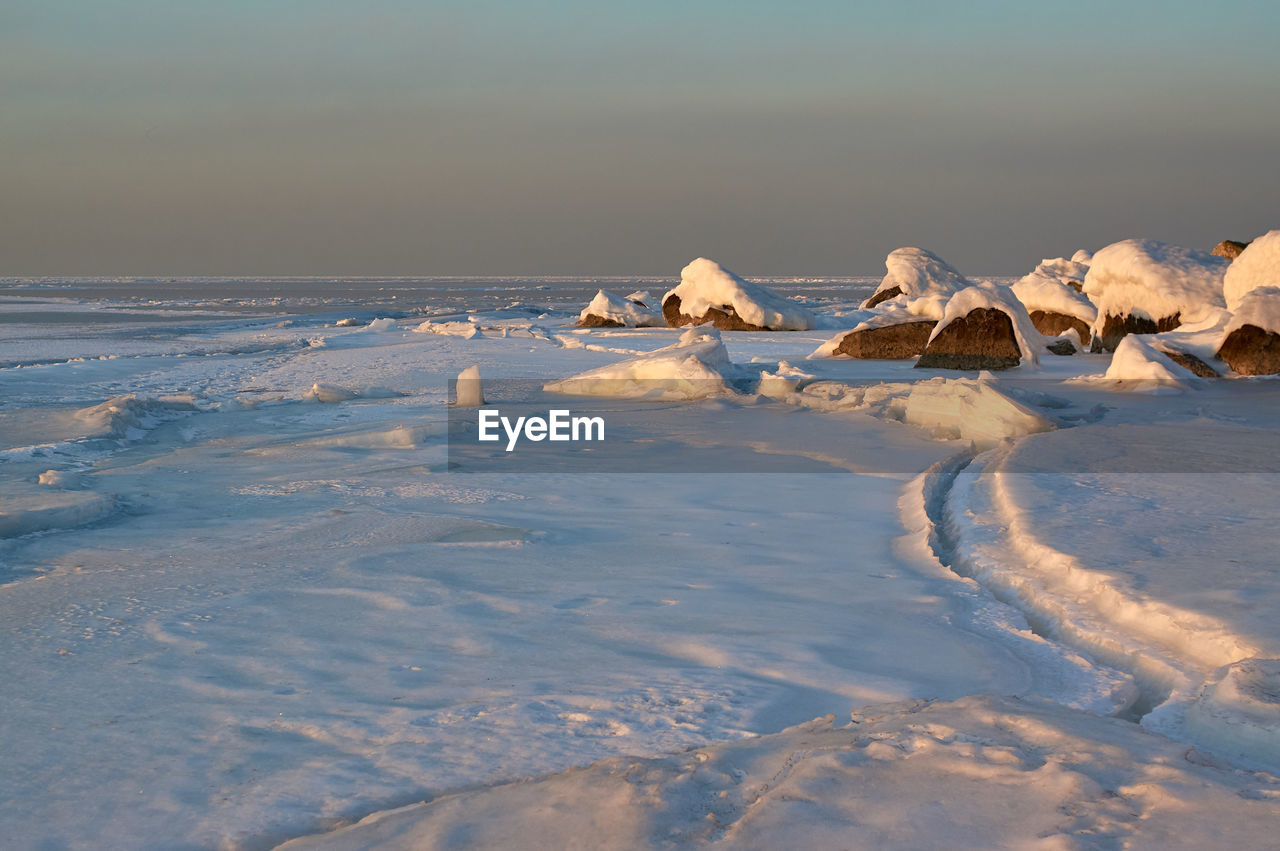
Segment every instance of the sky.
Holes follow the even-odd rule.
[[[1223,238],[1248,239],[1280,225],[1280,4],[1272,2],[841,2],[744,0],[500,2],[493,0],[1,0],[0,5],[0,275],[676,275],[688,260],[706,255],[747,276],[881,274],[886,253],[905,244],[931,249],[969,275],[1023,275],[1039,260],[1138,236],[1209,248]]]

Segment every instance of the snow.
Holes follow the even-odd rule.
[[[625,327],[664,327],[666,323],[660,311],[652,308],[634,303],[645,299],[633,299],[632,296],[640,295],[647,296],[647,293],[634,293],[630,296],[623,298],[600,289],[594,298],[579,315],[579,321],[584,320],[589,316],[595,316],[616,322]]]
[[[1019,283],[1054,282],[1078,290],[1082,287],[1093,256],[1082,252],[1076,252],[1072,259],[1062,258],[1046,258],[1029,274],[1020,279]],[[1081,261],[1080,256],[1089,258]]]
[[[758,284],[746,281],[708,258],[697,258],[682,269],[680,284],[663,296],[663,303],[674,294],[681,299],[680,313],[699,318],[710,308],[732,306],[737,315],[745,322],[773,330],[803,331],[816,327],[816,318],[812,312]]]
[[[1230,262],[1223,279],[1223,292],[1227,307],[1235,312],[1246,294],[1255,289],[1263,287],[1280,287],[1280,230],[1273,230],[1254,239],[1242,253]]]
[[[923,299],[939,307],[949,296],[972,284],[952,266],[930,251],[915,247],[904,247],[895,250],[888,255],[885,262],[887,273],[876,290],[876,294],[898,287],[909,300]]]
[[[1265,331],[1280,334],[1280,286],[1261,286],[1247,290],[1236,302],[1231,318],[1226,324],[1222,334],[1223,339],[1233,331],[1245,325],[1252,325]]]
[[[1172,360],[1152,343],[1141,338],[1148,335],[1127,335],[1121,340],[1103,377],[1108,380],[1123,382],[1122,389],[1141,390],[1177,388],[1198,380],[1195,375]]]
[[[1121,423],[1035,435],[1016,445],[980,459],[959,475],[948,497],[948,513],[958,540],[955,557],[968,573],[1037,618],[1044,634],[1133,673],[1143,695],[1137,707],[1143,725],[1231,760],[1248,751],[1247,765],[1274,772],[1280,765],[1280,740],[1267,734],[1280,720],[1280,705],[1272,694],[1274,663],[1262,661],[1280,655],[1280,636],[1273,614],[1278,588],[1262,530],[1271,523],[1280,458],[1275,455],[1274,427],[1244,426],[1242,415],[1262,397],[1230,401],[1222,382],[1209,389],[1219,418],[1198,416],[1201,406],[1150,411],[1159,422]],[[1088,465],[1081,465],[1081,449],[1088,446]]]
[[[827,331],[722,334],[706,329],[572,327],[591,293],[660,286],[656,280],[354,282],[0,282],[6,312],[0,338],[0,679],[21,686],[0,691],[0,818],[7,847],[267,848],[303,836],[297,846],[563,845],[795,847],[1270,846],[1280,792],[1275,706],[1280,586],[1275,569],[1280,381],[1199,381],[1193,394],[1116,393],[1100,376],[1126,352],[1045,359],[1030,377],[922,380],[910,363],[805,358]],[[595,373],[606,390],[636,391],[688,368],[717,392],[638,399],[565,397],[565,407],[634,414],[625,462],[584,473],[450,470],[448,380],[474,366],[496,398],[506,375],[548,384]],[[855,309],[871,281],[777,282],[817,308],[818,328],[909,315],[910,298],[868,313]],[[1224,307],[1167,334],[1139,337],[1153,348],[1221,335],[1231,317]],[[402,325],[459,323],[468,336],[335,327],[394,315]],[[306,401],[317,384],[352,396],[329,405]],[[145,308],[146,326],[108,317]]]
[[[985,697],[946,702],[919,701],[868,707],[844,722],[829,716],[770,735],[657,758],[619,757],[583,769],[527,782],[461,793],[379,814],[332,834],[300,839],[282,846],[282,851],[347,851],[376,847],[389,851],[469,847],[548,849],[580,847],[587,836],[592,847],[902,848],[1119,847],[1139,838],[1146,847],[1265,847],[1275,838],[1268,827],[1280,789],[1273,779],[1239,774],[1126,724],[1045,702]]]
[[[1200,321],[1214,308],[1224,307],[1223,290],[1224,275],[1231,261],[1203,251],[1151,240],[1131,239],[1111,244],[1095,253],[1085,280],[1084,291],[1097,308],[1100,322],[1106,315],[1123,316],[1131,314],[1154,321],[1179,314],[1183,323]]]
[[[1014,294],[1025,307],[1028,313],[1038,310],[1063,314],[1075,317],[1092,326],[1097,318],[1097,310],[1087,297],[1064,282],[1068,280],[1082,281],[1088,269],[1081,264],[1071,264],[1080,268],[1069,273],[1059,272],[1057,268],[1046,269],[1046,264],[1055,262],[1068,263],[1072,261],[1051,261],[1045,260],[1037,270],[1021,279],[1011,287]]]
[[[1039,350],[1043,347],[1045,338],[1035,328],[1031,321],[1027,310],[1009,288],[990,284],[969,286],[953,295],[946,303],[943,315],[929,337],[930,343],[950,324],[977,309],[993,309],[1005,313],[1011,321],[1023,364],[1037,364],[1039,360]]]
[[[547,384],[547,391],[572,395],[677,398],[695,398],[731,391],[726,379],[733,373],[733,366],[718,330],[696,326],[685,331],[677,342],[661,349]]]

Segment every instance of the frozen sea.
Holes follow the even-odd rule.
[[[572,323],[596,291],[664,293],[675,281],[653,279],[29,279],[0,281],[0,832],[12,848],[485,847],[1142,847],[1267,846],[1280,812],[1280,581],[1274,524],[1280,515],[1280,380],[1224,379],[1159,386],[1104,380],[1109,355],[1048,356],[993,383],[900,362],[805,358],[851,320],[879,278],[764,280],[823,318],[816,332],[720,334],[737,380],[722,393],[658,404],[570,398],[563,403],[626,417],[629,450],[587,470],[521,467],[466,473],[449,461],[449,380],[474,364],[486,380],[557,381],[678,343],[678,329],[577,329]],[[947,421],[941,402],[964,404],[981,430]],[[763,375],[804,376],[785,392],[763,392]]]

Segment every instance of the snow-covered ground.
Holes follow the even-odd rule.
[[[1280,382],[1268,379],[1107,380],[1110,354],[1046,355],[997,379],[912,369],[912,361],[805,360],[875,288],[877,279],[768,282],[826,330],[694,335],[716,394],[626,409],[629,425],[662,435],[592,472],[449,472],[447,381],[474,364],[485,379],[531,378],[539,387],[583,375],[646,381],[645,365],[679,356],[680,329],[572,327],[594,292],[670,288],[662,280],[459,281],[7,282],[0,286],[0,758],[0,827],[7,847],[266,848],[297,837],[297,847],[628,847],[725,842],[744,847],[1267,846],[1280,811],[1280,591],[1273,520],[1280,515]]]

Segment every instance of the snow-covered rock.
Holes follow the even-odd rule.
[[[1223,281],[1223,293],[1227,308],[1234,311],[1247,293],[1261,287],[1280,287],[1280,230],[1273,230],[1249,243],[1230,264],[1225,273]]]
[[[723,330],[749,330],[798,331],[816,328],[816,317],[808,310],[760,285],[746,281],[712,260],[699,257],[686,266],[681,272],[681,283],[667,293],[662,300],[662,313],[670,327],[709,323]]]
[[[905,298],[894,298],[869,311],[861,311],[865,318],[850,330],[841,332],[825,342],[807,357],[820,358],[843,356],[868,359],[902,359],[916,357],[923,353],[931,332],[941,314],[923,316],[913,312],[913,308],[930,306],[931,302],[927,300],[911,301]],[[925,312],[931,315],[934,310],[930,309]]]
[[[1034,327],[1026,310],[1009,288],[987,284],[971,286],[959,292],[948,301],[942,318],[930,335],[926,349],[916,366],[922,368],[969,369],[1007,369],[1023,362],[1038,363],[1039,350],[1045,346],[1043,336]]]
[[[1092,256],[1084,252],[1076,252],[1072,259],[1062,258],[1046,258],[1028,275],[1024,277],[1023,281],[1034,278],[1053,281],[1070,287],[1078,292],[1082,290],[1084,281],[1087,274]],[[1088,256],[1089,260],[1075,259],[1082,256]]]
[[[1280,373],[1280,287],[1269,286],[1250,289],[1240,298],[1231,319],[1226,325],[1224,337],[1216,355],[1238,373],[1244,375],[1266,375]]]
[[[718,330],[692,327],[673,345],[544,385],[547,391],[572,395],[595,396],[697,398],[729,391],[727,378],[735,371]]]
[[[1099,350],[1113,350],[1124,335],[1134,333],[1154,333],[1171,330],[1183,323],[1201,320],[1213,309],[1223,307],[1223,277],[1231,261],[1206,252],[1151,240],[1130,239],[1109,245],[1095,254],[1084,283],[1084,292],[1099,310],[1092,332],[1094,347]]]
[[[624,298],[600,289],[594,298],[580,314],[577,324],[582,327],[656,327],[665,325],[665,320],[659,312],[643,304],[643,299],[634,299],[630,296]]]
[[[895,250],[888,255],[885,262],[887,273],[873,296],[864,303],[864,308],[871,308],[891,299],[906,295],[910,301],[923,300],[927,303],[916,307],[915,313],[923,315],[926,311],[934,313],[930,318],[940,318],[942,307],[951,295],[971,285],[970,281],[953,267],[932,252],[916,247],[904,247]]]
[[[1034,271],[1014,284],[1011,289],[1027,310],[1036,329],[1046,336],[1057,336],[1070,328],[1075,329],[1082,343],[1087,345],[1090,340],[1089,330],[1097,320],[1097,309],[1080,291],[1088,271],[1088,265],[1074,261],[1059,258],[1043,261]]]

